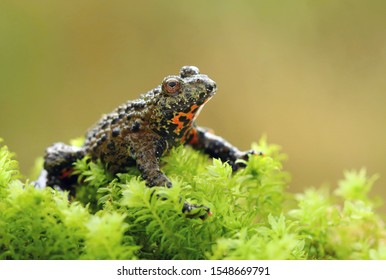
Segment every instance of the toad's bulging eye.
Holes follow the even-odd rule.
[[[165,80],[163,84],[163,89],[169,94],[174,94],[178,92],[181,88],[181,83],[178,79],[174,78],[169,78]]]

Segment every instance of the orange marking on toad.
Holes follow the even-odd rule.
[[[184,117],[190,121],[187,123],[191,123],[192,122],[195,115],[196,114],[192,112],[199,107],[197,106],[199,105],[193,104],[190,109],[187,113],[183,112],[180,112],[173,117],[172,122],[172,123],[177,125],[176,130],[175,128],[175,133],[179,134],[182,128],[189,124],[186,124],[182,121],[179,119],[182,117]]]

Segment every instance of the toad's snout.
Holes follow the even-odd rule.
[[[211,81],[207,83],[206,86],[207,93],[212,93],[212,92],[214,93],[216,91],[217,87],[216,83],[213,81]]]

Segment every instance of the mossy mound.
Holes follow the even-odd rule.
[[[135,168],[129,169],[127,173],[114,176],[105,172],[102,165],[81,160],[74,165],[79,178],[76,198],[69,201],[67,193],[51,189],[35,189],[29,181],[23,181],[16,162],[6,146],[0,147],[0,259],[386,259],[386,228],[383,220],[374,210],[376,201],[367,196],[376,178],[368,177],[364,170],[347,172],[333,192],[327,188],[307,189],[302,193],[294,195],[288,192],[289,174],[282,169],[282,162],[285,157],[277,146],[267,144],[264,139],[251,147],[264,152],[265,156],[251,156],[246,168],[233,173],[229,165],[218,160],[211,160],[201,153],[184,146],[175,149],[163,160],[163,170],[173,182],[173,188],[147,188]],[[213,215],[204,220],[197,218],[188,218],[180,211],[185,200],[195,204],[202,204],[211,208]]]

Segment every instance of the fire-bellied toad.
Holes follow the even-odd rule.
[[[212,157],[227,161],[235,171],[241,164],[236,159],[247,159],[254,151],[242,152],[220,137],[214,135],[206,129],[196,126],[195,121],[204,104],[216,93],[216,83],[206,75],[200,74],[199,69],[193,66],[185,66],[181,68],[179,76],[167,76],[161,84],[136,100],[126,102],[111,113],[103,116],[101,120],[87,133],[84,145],[80,148],[71,146],[61,143],[57,143],[47,149],[44,159],[44,168],[46,172],[46,185],[59,187],[63,189],[71,190],[73,184],[77,180],[70,176],[72,165],[76,160],[88,155],[94,160],[100,159],[105,164],[108,171],[115,173],[124,171],[127,166],[136,164],[148,186],[161,186],[172,187],[171,181],[160,169],[160,158],[173,147],[182,144],[187,144],[206,153]],[[184,211],[189,211],[193,206],[185,204]]]

